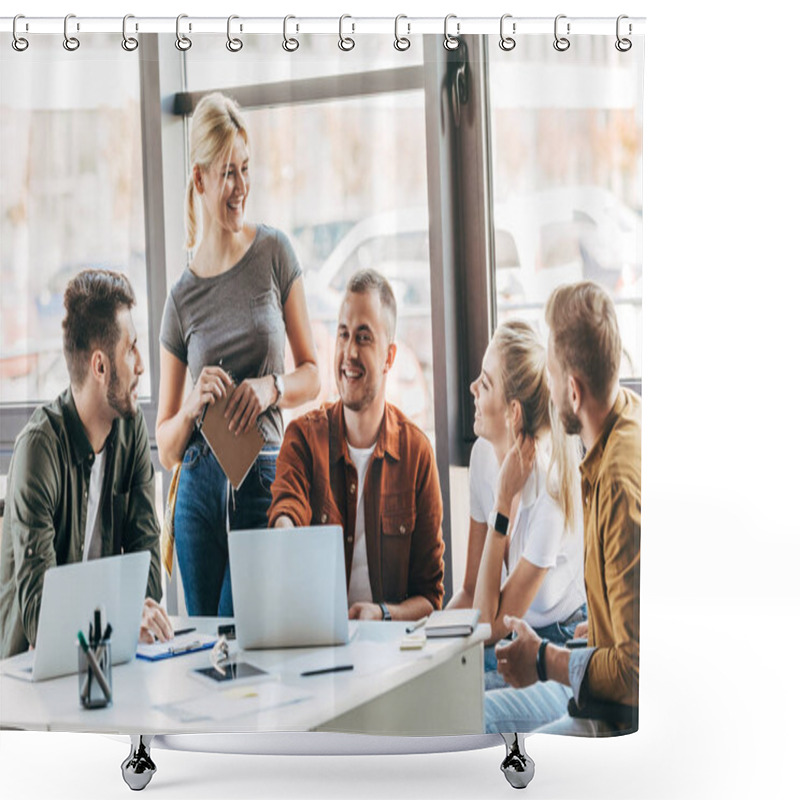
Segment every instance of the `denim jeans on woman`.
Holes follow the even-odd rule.
[[[545,638],[557,645],[561,645],[573,638],[576,626],[587,619],[587,607],[585,603],[563,622],[557,622],[534,629],[541,639]],[[486,691],[508,687],[506,683],[497,670],[497,662],[494,645],[484,648],[484,682]]]
[[[268,510],[272,501],[271,486],[275,477],[277,450],[276,446],[265,446],[239,489],[235,491],[229,484],[215,456],[202,436],[197,434],[191,440],[184,455],[175,510],[175,542],[187,610],[189,616],[233,616],[233,610],[227,540],[228,530],[266,528]]]

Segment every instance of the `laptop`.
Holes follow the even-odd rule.
[[[3,661],[3,674],[31,681],[39,681],[78,672],[77,635],[80,629],[88,639],[88,627],[98,606],[104,606],[107,620],[112,626],[111,643],[112,664],[128,662],[136,652],[150,564],[150,552],[141,552],[107,557],[50,568],[45,573],[35,649],[12,657]]]
[[[258,649],[336,645],[348,643],[350,636],[342,526],[315,526],[306,528],[242,530],[230,532],[228,541],[237,644],[244,649]]]

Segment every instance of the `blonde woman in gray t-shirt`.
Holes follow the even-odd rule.
[[[185,218],[188,250],[197,247],[192,262],[171,289],[165,305],[160,338],[161,372],[156,436],[160,461],[167,470],[183,464],[175,509],[175,543],[189,615],[233,616],[227,543],[227,530],[266,526],[275,462],[283,434],[282,408],[291,408],[314,398],[319,390],[319,378],[300,265],[287,237],[278,230],[244,221],[250,187],[248,132],[238,105],[218,92],[201,99],[193,113],[190,142],[191,175],[187,187]],[[257,426],[265,437],[265,447],[240,488],[234,492],[210,449],[196,430],[196,422],[206,404],[214,404],[233,384],[232,375],[236,382],[228,413],[231,427],[238,435]],[[284,375],[284,351],[287,336],[296,368]],[[191,373],[192,389],[184,393],[187,369]],[[198,243],[197,209],[201,210],[202,232]]]

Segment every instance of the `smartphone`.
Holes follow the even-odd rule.
[[[268,672],[246,662],[236,662],[226,664],[218,669],[212,666],[192,670],[197,676],[205,680],[209,680],[216,684],[222,684],[245,679],[262,678],[270,676]]]
[[[588,643],[587,638],[578,638],[569,640],[565,644],[566,648],[571,649],[576,649],[583,648],[587,647]]]

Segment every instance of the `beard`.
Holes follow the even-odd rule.
[[[122,385],[113,360],[110,360],[110,379],[106,397],[109,406],[123,419],[132,419],[136,414],[136,405],[131,395],[132,389],[125,390]]]
[[[580,420],[570,408],[566,388],[561,397],[562,402],[561,406],[558,410],[560,419],[566,435],[579,435],[582,429],[582,424]]]
[[[374,385],[365,385],[358,391],[352,391],[345,393],[341,384],[339,388],[340,394],[344,407],[355,412],[359,412],[368,407],[375,401],[378,393],[378,386]]]

